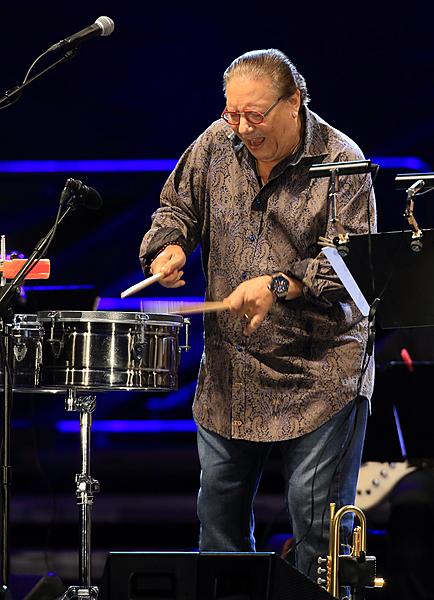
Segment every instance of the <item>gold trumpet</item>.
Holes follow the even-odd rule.
[[[318,574],[326,574],[326,580],[319,578],[317,583],[324,586],[329,593],[336,598],[340,597],[340,585],[347,585],[358,588],[369,587],[383,587],[385,580],[376,577],[376,559],[372,556],[366,556],[366,518],[362,510],[353,505],[347,505],[340,508],[336,513],[336,503],[330,503],[330,527],[329,550],[327,558],[318,558],[319,565],[327,563],[326,569],[319,567]],[[359,525],[354,528],[351,553],[347,555],[340,555],[340,526],[343,516],[350,512],[354,513],[359,521]]]

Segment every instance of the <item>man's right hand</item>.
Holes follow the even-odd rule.
[[[154,259],[150,266],[150,270],[152,274],[162,273],[163,277],[158,282],[165,287],[172,288],[177,288],[185,285],[185,281],[182,278],[184,272],[181,270],[186,262],[186,256],[183,249],[177,245],[169,245],[159,254]]]

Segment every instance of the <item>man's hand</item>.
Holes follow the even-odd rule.
[[[267,288],[271,280],[271,275],[265,275],[248,280],[242,283],[227,297],[223,301],[229,305],[230,310],[248,320],[247,324],[244,330],[244,335],[251,335],[260,325],[264,320],[274,301],[274,294]]]
[[[264,320],[275,300],[274,295],[268,287],[272,279],[271,275],[265,275],[251,279],[240,284],[229,296],[224,299],[224,302],[228,304],[231,311],[241,316],[248,321],[244,331],[244,335],[251,335],[261,324]],[[284,275],[288,280],[289,288],[285,301],[292,300],[302,295],[303,284],[298,280],[288,276]]]
[[[184,273],[182,269],[186,262],[186,256],[183,249],[177,245],[169,245],[159,254],[154,259],[150,266],[151,274],[162,273],[163,277],[159,281],[160,284],[168,288],[177,288],[185,285],[185,281],[181,279]]]

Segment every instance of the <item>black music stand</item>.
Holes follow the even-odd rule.
[[[376,233],[369,236],[368,234],[350,235],[348,244],[349,252],[343,260],[370,306],[376,298],[380,299],[376,312],[377,321],[383,329],[434,326],[434,229],[423,230],[422,247],[418,252],[411,249],[412,231]],[[372,257],[373,285],[371,279],[370,255],[369,248],[370,244]]]
[[[423,230],[420,248],[416,251],[412,250],[412,231],[391,232],[357,235],[351,235],[348,242],[349,254],[343,258],[344,266],[348,269],[370,307],[379,300],[375,314],[376,320],[383,329],[394,329],[434,327],[434,229]],[[392,403],[394,428],[400,442],[400,447],[394,442],[394,460],[414,459],[418,457],[433,458],[433,451],[429,449],[431,437],[428,432],[425,422],[417,424],[420,415],[412,415],[415,406],[408,399],[420,396],[420,388],[415,388],[415,382],[407,366],[401,363],[399,373],[389,365],[390,372],[385,393],[393,399]],[[377,409],[381,412],[383,424],[390,421],[390,415],[385,416],[385,411],[390,411],[390,405],[380,404]],[[404,436],[400,421],[402,416],[403,422],[411,424]],[[354,293],[347,284],[348,292]],[[370,319],[374,317],[371,307]],[[370,266],[370,248],[372,264]]]

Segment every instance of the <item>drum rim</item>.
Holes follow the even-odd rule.
[[[61,322],[84,322],[107,323],[116,323],[139,324],[137,323],[163,325],[161,324],[181,325],[185,322],[182,315],[163,313],[155,313],[135,311],[96,311],[54,310],[37,311],[37,319],[42,322],[50,321]]]

